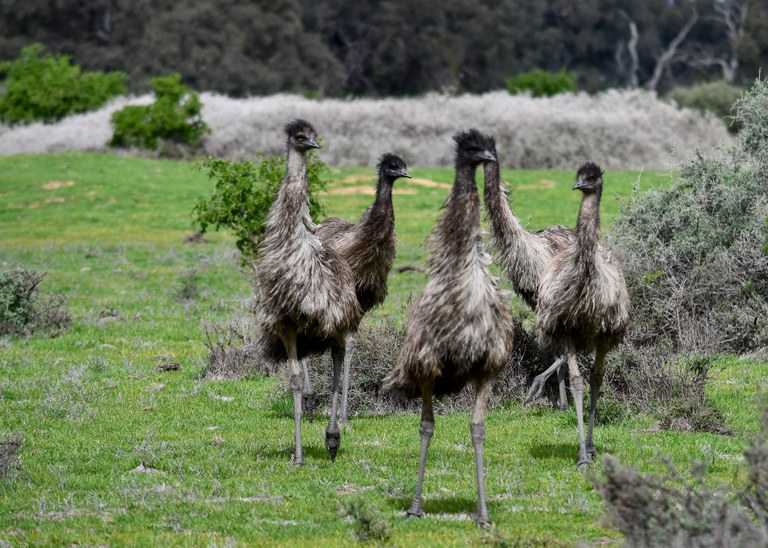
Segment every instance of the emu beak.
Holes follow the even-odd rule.
[[[577,190],[582,188],[588,186],[588,182],[582,179],[578,179],[574,185],[572,186],[572,190]]]
[[[408,171],[406,170],[408,169],[403,169],[400,174],[401,174],[401,176],[411,179],[412,177]]]
[[[486,150],[481,150],[481,151],[477,153],[477,157],[482,160],[496,162],[497,160],[496,156],[491,152]]]
[[[320,146],[314,139],[310,139],[310,140],[306,142],[306,145],[311,148],[315,148],[319,150]]]

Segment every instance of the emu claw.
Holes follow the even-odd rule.
[[[489,529],[492,525],[492,523],[490,519],[486,516],[478,516],[476,519],[476,524],[478,528],[483,529]]]
[[[591,465],[592,461],[592,456],[588,453],[580,456],[577,466],[577,469],[581,470],[585,470]]]
[[[314,394],[306,394],[302,396],[303,400],[303,408],[305,412],[306,418],[310,423],[313,422],[314,414],[315,399]]]
[[[426,513],[419,507],[412,507],[407,511],[406,512],[406,519],[419,518],[423,517]]]
[[[329,427],[329,430],[326,431],[326,438],[325,443],[326,447],[329,451],[331,461],[335,461],[340,445],[340,432],[338,428],[333,429]]]
[[[533,382],[528,392],[524,401],[524,404],[527,404],[539,397],[543,391],[544,383],[539,377],[535,377]]]

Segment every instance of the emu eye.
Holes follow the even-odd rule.
[[[479,150],[475,147],[469,147],[467,151],[468,151],[469,154],[476,154],[478,151]]]

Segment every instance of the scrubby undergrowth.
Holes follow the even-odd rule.
[[[401,155],[411,164],[425,166],[449,166],[453,163],[451,137],[459,128],[476,127],[495,136],[507,167],[544,167],[570,169],[590,158],[609,168],[643,169],[668,167],[674,150],[709,149],[729,138],[726,128],[714,115],[705,115],[690,109],[679,109],[648,92],[611,90],[594,96],[583,94],[562,94],[549,98],[535,98],[525,95],[512,96],[502,91],[480,95],[451,96],[432,94],[419,98],[404,99],[312,100],[290,95],[278,95],[260,98],[236,99],[209,93],[199,94],[203,104],[202,117],[210,126],[211,134],[202,140],[201,154],[236,160],[250,158],[258,150],[271,154],[283,154],[282,124],[298,116],[311,120],[325,139],[321,157],[329,165],[375,164],[377,157],[385,150]],[[55,125],[34,124],[28,127],[0,130],[0,154],[37,153],[67,150],[105,150],[112,133],[110,118],[112,113],[128,104],[146,104],[152,101],[151,95],[132,99],[117,99],[99,111],[70,117]]]

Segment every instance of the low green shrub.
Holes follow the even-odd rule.
[[[286,170],[285,157],[271,157],[263,155],[258,162],[245,161],[238,162],[207,157],[198,163],[198,168],[207,171],[210,179],[216,183],[211,197],[199,199],[192,212],[193,222],[197,223],[204,234],[211,226],[216,230],[227,228],[233,233],[244,264],[248,264],[256,258],[270,207],[282,182]],[[326,188],[325,176],[329,170],[316,154],[310,152],[308,156],[307,171],[310,214],[316,220],[323,216],[324,211],[316,193]]]
[[[210,131],[200,114],[202,105],[198,94],[182,83],[179,74],[173,74],[168,76],[155,78],[151,80],[155,95],[154,103],[144,106],[130,105],[112,114],[112,122],[114,132],[109,144],[113,146],[122,147],[134,146],[150,150],[156,150],[159,144],[188,146],[194,148],[198,146],[203,135]]]
[[[508,80],[507,87],[509,93],[514,95],[520,93],[529,92],[535,97],[549,97],[560,93],[569,92],[574,92],[578,90],[574,75],[563,70],[557,73],[553,73],[540,69],[535,69],[528,72],[522,72]]]
[[[64,299],[60,296],[51,296],[41,299],[37,290],[46,275],[36,271],[19,266],[12,270],[0,272],[0,336],[20,335],[26,336],[39,331],[48,331],[54,335],[71,325],[71,315],[63,307]]]
[[[731,123],[728,119],[731,115],[731,110],[733,106],[739,99],[744,91],[742,87],[732,86],[722,81],[715,81],[687,87],[681,86],[675,88],[669,93],[669,97],[680,107],[692,108],[704,112],[711,112],[724,121],[734,133],[739,125]]]
[[[54,122],[70,114],[83,112],[99,108],[110,98],[125,93],[127,76],[124,72],[81,72],[79,66],[71,64],[70,56],[46,54],[42,44],[34,44],[22,49],[19,59],[0,62],[0,73],[6,73],[5,91],[0,95],[0,119],[10,124],[25,123],[41,120],[47,122]]]
[[[356,537],[359,542],[385,542],[391,534],[391,527],[386,518],[382,516],[381,512],[361,499],[357,499],[349,502],[346,506],[344,512],[352,521]]]
[[[626,537],[626,546],[766,546],[768,541],[768,412],[764,402],[761,430],[754,441],[743,453],[747,468],[746,485],[736,490],[731,486],[711,487],[706,484],[706,463],[694,463],[689,477],[685,477],[666,459],[668,473],[662,476],[651,474],[645,475],[630,467],[622,467],[614,457],[607,455],[603,458],[603,477],[593,479],[598,491],[604,498],[611,521]]]

